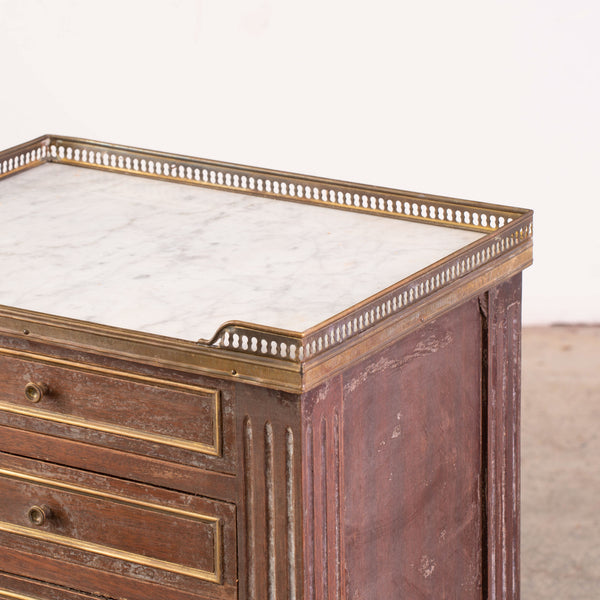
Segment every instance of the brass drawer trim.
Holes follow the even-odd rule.
[[[61,366],[76,370],[97,373],[103,375],[113,376],[146,384],[199,393],[213,398],[213,441],[212,445],[154,433],[141,432],[137,429],[88,420],[83,418],[55,414],[41,409],[17,406],[0,401],[0,410],[29,417],[34,417],[53,422],[90,429],[104,433],[119,435],[138,440],[166,445],[187,450],[195,451],[211,456],[220,456],[222,451],[221,418],[221,403],[220,394],[217,390],[150,377],[138,375],[91,365],[83,365],[69,361],[38,354],[0,348],[0,355],[4,354],[13,357]]]
[[[148,502],[126,498],[109,493],[4,469],[0,469],[0,476],[25,481],[89,496],[112,500],[121,504],[131,505],[139,507],[207,523],[213,526],[214,544],[213,557],[215,568],[214,572],[207,571],[133,553],[90,542],[78,540],[61,535],[0,521],[0,531],[16,534],[73,548],[145,566],[192,577],[214,583],[222,583],[222,558],[223,550],[222,523],[220,518],[175,508],[167,507]]]
[[[21,594],[0,589],[0,599],[7,598],[13,600],[40,600],[39,598],[31,596]]]

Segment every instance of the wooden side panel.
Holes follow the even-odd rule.
[[[484,467],[482,393],[482,321],[479,304],[475,298],[343,373],[343,532],[346,547],[344,564],[345,598],[360,600],[387,598],[480,600],[484,597],[483,554],[484,522],[482,493]],[[316,598],[335,598],[317,594]]]
[[[239,454],[243,461],[243,476],[239,479],[238,530],[239,597],[248,600],[302,600],[302,505],[300,405],[298,396],[240,384],[235,391],[238,404],[238,438],[240,442]]]
[[[487,384],[488,394],[487,404],[488,448],[487,512],[488,600],[517,600],[520,596],[519,550],[520,544],[520,382],[521,360],[521,273],[507,282],[495,287],[482,299],[487,318],[488,380]]]

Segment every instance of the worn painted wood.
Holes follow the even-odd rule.
[[[487,474],[486,490],[488,570],[487,574],[488,600],[517,600],[520,596],[520,395],[521,361],[521,274],[491,289],[483,300],[483,305],[487,310]]]
[[[471,301],[344,372],[340,384],[343,390],[341,413],[343,422],[342,525],[345,550],[343,565],[346,595],[316,594],[315,598],[401,598],[422,599],[455,597],[460,589],[460,599],[482,599],[482,459],[481,362],[482,340],[480,315],[477,301]],[[334,455],[328,462],[335,463]]]
[[[302,559],[302,450],[299,396],[240,384],[236,388],[238,416],[239,453],[243,458],[242,476],[239,482],[239,537],[238,544],[240,560],[239,583],[239,597],[248,600],[303,600]]]
[[[233,592],[237,574],[235,509],[233,505],[186,494],[98,475],[91,473],[0,453],[0,496],[4,499],[0,511],[0,546],[3,559],[15,551],[25,555],[33,554],[38,557],[35,571],[28,567],[31,561],[12,562],[13,573],[35,577],[36,572],[46,571],[45,581],[66,586],[65,573],[70,573],[73,582],[85,576],[94,586],[82,590],[111,596],[123,580],[132,580],[128,587],[151,585],[149,589],[162,585],[189,593],[209,593],[217,598],[236,597]],[[27,512],[32,505],[47,505],[52,512],[46,523],[36,526],[29,523]],[[215,547],[222,562],[222,578],[215,582],[205,580],[198,571],[216,572]],[[131,558],[111,555],[114,550],[134,554]],[[165,561],[165,565],[143,562],[146,558]],[[181,572],[181,567],[195,569],[187,573]],[[218,520],[218,525],[211,525],[208,519]],[[87,542],[96,546],[86,548]]]
[[[62,587],[56,586],[30,579],[12,575],[0,572],[0,600],[97,600],[97,597],[92,596]]]
[[[0,585],[12,577],[25,590],[41,586],[39,597],[57,600],[61,585],[79,600],[76,591],[132,600],[378,600],[382,598],[519,600],[519,463],[520,279],[519,275],[450,310],[437,319],[331,374],[319,386],[302,394],[292,394],[143,364],[88,355],[13,338],[0,339],[1,345],[141,376],[219,389],[222,395],[223,456],[194,458],[181,451],[156,451],[127,440],[14,414],[0,415],[0,450],[6,465],[37,476],[56,475],[81,485],[163,502],[176,497],[179,503],[229,507],[224,585],[195,581],[180,575],[127,572],[104,558],[89,559],[51,543],[38,544],[9,532],[0,533]],[[207,435],[187,425],[207,418],[206,410],[194,413],[185,399],[165,386],[160,393],[144,395],[148,387],[125,377],[84,376],[85,368],[53,382],[73,392],[72,403],[93,394],[93,418],[113,418],[116,402],[143,431],[155,405],[173,411],[160,427],[179,436]],[[178,530],[176,537],[161,539],[169,525],[153,514],[142,527],[157,530],[142,542],[130,536],[130,550],[162,546],[161,552],[184,563],[192,530]],[[2,367],[2,401],[22,393],[23,372],[5,360]],[[102,515],[98,506],[68,503],[70,533],[85,532],[82,513]],[[23,512],[27,496],[16,496],[10,484],[0,495],[14,498],[1,510]],[[135,517],[115,505],[108,512],[111,521],[125,520],[135,530]],[[143,414],[133,415],[132,396],[146,403]],[[25,366],[34,374],[48,366],[35,360]],[[179,432],[178,419],[192,410],[194,416]],[[26,488],[32,498],[38,490],[30,485]],[[54,368],[41,374],[58,374]]]
[[[43,361],[39,353],[6,354],[0,350],[0,379],[4,382],[0,390],[0,423],[76,440],[84,440],[95,444],[170,461],[228,471],[233,470],[232,439],[232,399],[226,386],[205,387],[194,383],[181,384],[157,377],[138,376],[135,372],[89,367],[74,361],[67,361],[69,366]],[[30,382],[43,385],[48,389],[39,402],[32,402],[26,398],[25,389]],[[185,444],[196,444],[197,448],[185,448]]]
[[[344,418],[342,411],[343,388],[341,376],[337,376],[304,395],[302,401],[304,457],[303,466],[304,488],[303,492],[305,541],[304,548],[305,571],[304,575],[306,599],[337,599],[346,598],[345,556],[343,511],[345,501],[343,475],[345,457],[343,428]]]
[[[0,437],[2,448],[5,452],[29,457],[48,462],[66,465],[93,472],[110,474],[118,477],[218,499],[228,502],[235,502],[237,498],[237,485],[235,476],[163,461],[118,450],[103,448],[86,443],[73,441],[5,426],[0,426]]]

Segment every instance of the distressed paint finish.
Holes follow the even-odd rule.
[[[532,262],[532,211],[385,189],[56,136],[47,136],[0,153],[1,179],[48,161],[90,167],[93,180],[107,170],[196,185],[256,196],[296,202],[262,209],[237,232],[249,233],[250,247],[228,238],[242,260],[250,253],[257,269],[249,271],[227,252],[202,253],[214,276],[192,267],[193,279],[216,311],[225,302],[233,302],[250,319],[262,313],[264,324],[229,321],[209,340],[191,341],[190,329],[208,316],[196,294],[177,295],[167,284],[165,299],[188,305],[175,324],[169,318],[158,325],[182,340],[142,332],[148,323],[129,324],[138,332],[32,311],[36,308],[0,306],[0,600],[87,600],[100,597],[127,600],[359,600],[402,599],[519,600],[519,482],[520,272]],[[343,237],[362,256],[362,270],[313,227],[292,230],[309,236],[295,246],[281,232],[265,244],[263,216],[289,211],[313,212],[318,205],[341,209],[345,213],[324,212],[334,228],[364,220],[365,229],[350,228]],[[317,239],[335,263],[332,271],[304,268],[302,278],[288,276],[308,264],[301,255]],[[380,257],[355,241],[369,235],[377,247],[379,226],[395,229]],[[55,521],[36,524],[27,521],[28,506],[51,503]],[[16,298],[23,295],[16,281],[28,270],[9,257],[6,267]],[[168,509],[206,511],[204,522],[188,522]],[[79,307],[85,320],[98,311],[94,293]],[[57,280],[69,300],[74,272],[64,268],[65,278]],[[289,299],[285,322],[273,322],[284,295]],[[426,224],[450,227],[421,235],[413,228]],[[248,201],[243,211],[229,210],[234,223],[244,225]],[[466,230],[448,246],[437,243],[458,228]],[[66,303],[43,293],[42,304],[54,299],[61,315]],[[178,267],[164,273],[185,284]],[[259,251],[278,245],[286,251],[275,255]],[[34,210],[44,190],[33,187]],[[30,252],[34,267],[45,252]],[[131,238],[131,221],[120,233]],[[324,254],[311,252],[320,266]],[[52,210],[57,197],[46,195]],[[66,260],[76,256],[67,246]]]
[[[2,569],[20,576],[27,576],[70,588],[75,581],[79,589],[110,597],[122,596],[136,600],[203,598],[226,599],[235,598],[237,573],[235,509],[233,505],[172,491],[11,455],[0,452],[2,509],[0,513],[0,545],[2,549]],[[221,540],[214,544],[213,532],[201,539],[208,531],[215,532],[215,528],[206,527],[200,520],[175,515],[171,525],[165,517],[167,511],[183,511],[218,519]],[[197,572],[184,572],[186,566],[216,568],[213,547],[218,548],[222,567],[217,568],[222,574],[219,583],[200,579]],[[47,504],[52,512],[46,523],[36,527],[28,523],[27,510],[34,504]],[[167,561],[165,568],[151,558]],[[28,531],[31,535],[22,535],[16,528]],[[174,549],[178,542],[183,542],[179,549]]]
[[[231,452],[232,444],[223,442],[224,436],[231,436],[233,427],[230,386],[216,384],[210,387],[178,383],[157,377],[137,376],[130,372],[96,367],[81,368],[79,361],[45,360],[43,354],[0,348],[0,379],[3,383],[0,392],[0,423],[61,437],[88,441],[99,445],[189,465],[223,471],[235,472],[234,458]],[[24,392],[29,382],[42,383],[48,390],[37,404],[28,400]]]
[[[358,600],[407,597],[415,600],[437,598],[482,599],[482,542],[483,520],[481,495],[483,467],[481,391],[482,385],[482,329],[478,302],[472,300],[347,371],[343,374],[344,480],[347,597]]]
[[[452,309],[433,321],[333,373],[320,385],[300,395],[161,369],[153,366],[95,357],[97,366],[222,390],[225,458],[218,471],[219,457],[207,457],[204,467],[139,453],[125,443],[98,446],[84,431],[73,430],[67,438],[28,417],[6,416],[0,426],[3,452],[31,457],[41,474],[47,471],[46,462],[70,466],[69,474],[81,485],[104,473],[114,490],[143,484],[146,493],[161,487],[235,505],[237,540],[227,547],[229,569],[237,554],[237,572],[227,571],[226,585],[178,582],[170,574],[161,580],[137,582],[124,574],[114,573],[109,577],[95,564],[76,564],[76,558],[54,552],[48,542],[45,555],[11,533],[1,533],[2,569],[15,575],[2,577],[16,590],[35,590],[37,598],[55,598],[59,589],[71,587],[75,576],[78,588],[109,597],[172,600],[377,600],[381,598],[441,598],[518,600],[519,404],[520,280],[518,276]],[[7,338],[4,347],[51,354],[66,360],[87,360],[74,352],[22,343],[19,349]],[[101,393],[111,393],[109,379]]]
[[[29,579],[0,572],[0,600],[97,600],[97,596],[92,596],[75,591],[52,585],[45,584],[38,581]]]
[[[239,452],[243,466],[238,482],[238,520],[239,526],[238,553],[240,557],[239,584],[239,598],[246,600],[302,600],[302,478],[301,474],[302,452],[299,396],[240,384],[236,388],[238,407],[237,429],[239,437]]]
[[[407,597],[412,600],[438,598],[517,600],[519,596],[518,555],[519,505],[520,274],[473,299],[329,379],[302,397],[305,600],[364,600]]]
[[[497,286],[488,292],[482,305],[487,306],[487,358],[488,368],[487,391],[487,424],[488,436],[487,459],[487,508],[488,600],[517,600],[520,596],[520,391],[521,365],[521,273],[508,281]]]
[[[343,473],[344,451],[342,402],[343,398],[342,380],[338,375],[302,397],[302,418],[304,453],[303,460],[304,487],[303,491],[305,540],[304,547],[305,574],[305,600],[341,600],[346,598],[344,567],[345,556],[343,518]]]

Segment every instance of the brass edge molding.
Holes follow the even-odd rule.
[[[500,282],[509,278],[532,264],[532,255],[531,242],[527,248],[521,248],[511,256],[505,258],[502,262],[493,264],[486,271],[454,284],[452,288],[441,291],[426,301],[397,316],[394,321],[367,331],[362,335],[349,341],[343,349],[336,351],[332,349],[327,353],[315,357],[304,364],[303,377],[303,392],[310,390],[332,375],[341,371],[364,359],[432,320],[442,315],[461,303],[466,301]]]
[[[305,360],[369,329],[429,297],[439,290],[448,287],[473,273],[484,271],[487,267],[513,251],[513,249],[529,242],[532,235],[531,215],[525,215],[491,236],[487,236],[473,243],[383,291],[304,333],[302,357]]]
[[[213,437],[214,443],[211,445],[163,435],[144,432],[124,426],[110,424],[72,416],[53,413],[37,408],[23,407],[0,402],[0,410],[29,417],[34,417],[53,422],[80,427],[148,442],[156,443],[199,452],[211,456],[220,456],[222,449],[221,403],[219,390],[164,380],[91,365],[84,365],[66,360],[18,350],[14,350],[0,347],[0,355],[64,367],[80,371],[89,372],[171,389],[177,389],[198,394],[212,399],[213,407]]]
[[[121,496],[111,493],[85,487],[56,480],[11,470],[0,467],[0,476],[4,476],[12,479],[23,480],[31,483],[53,488],[65,490],[87,496],[96,497],[113,501],[123,504],[132,505],[162,513],[166,512],[176,516],[204,522],[208,524],[214,524],[220,521],[220,518],[187,510],[164,506],[143,500],[138,500]]]
[[[160,387],[175,388],[187,391],[199,393],[210,396],[214,396],[218,394],[218,390],[210,388],[147,376],[127,372],[88,364],[79,363],[72,361],[26,351],[16,350],[0,347],[0,353],[45,363],[71,368],[75,370],[83,370],[128,380],[134,380],[143,384],[155,385]]]
[[[40,598],[13,592],[6,590],[0,589],[0,599],[21,600],[41,600]]]
[[[159,559],[155,559],[90,542],[86,542],[69,538],[65,536],[44,531],[31,530],[29,528],[0,521],[0,531],[15,534],[72,548],[96,554],[145,566],[175,573],[214,583],[220,583],[221,579],[218,573],[187,567]]]
[[[8,329],[16,333],[30,337],[51,341],[55,339],[64,340],[59,334],[55,338],[52,334],[68,329],[70,342],[65,345],[81,349],[81,342],[89,349],[97,348],[109,352],[113,350],[124,358],[137,358],[140,347],[146,347],[149,355],[153,353],[163,355],[167,361],[172,356],[172,364],[177,365],[181,357],[185,355],[191,359],[197,356],[229,359],[234,357],[238,363],[279,368],[283,371],[297,372],[298,368],[293,360],[280,358],[280,353],[254,354],[236,351],[232,343],[228,348],[221,347],[217,338],[219,331],[211,341],[201,340],[197,342],[91,322],[4,305],[0,305],[0,330],[3,319],[15,322]],[[252,331],[259,335],[274,335],[286,340],[294,340],[301,338],[302,334],[258,325],[250,325]],[[241,322],[227,322],[223,327],[228,328]],[[243,322],[240,327],[248,327]]]
[[[167,513],[197,521],[203,522],[213,527],[214,537],[213,559],[215,566],[215,571],[211,572],[141,555],[94,543],[75,539],[41,530],[36,530],[6,522],[0,520],[0,530],[85,551],[113,558],[196,578],[215,583],[222,583],[222,523],[220,518],[184,510],[118,496],[113,494],[45,478],[0,468],[0,476],[32,483],[70,492],[109,500],[127,505],[131,505],[161,513]]]
[[[257,385],[267,385],[283,391],[296,392],[300,387],[300,364],[271,357],[258,356],[216,347],[210,347],[150,334],[139,335],[135,332],[102,325],[91,327],[81,321],[4,306],[0,306],[0,334],[23,336],[33,341],[57,345],[69,349],[128,361],[139,362],[150,365],[232,381],[237,381]]]

